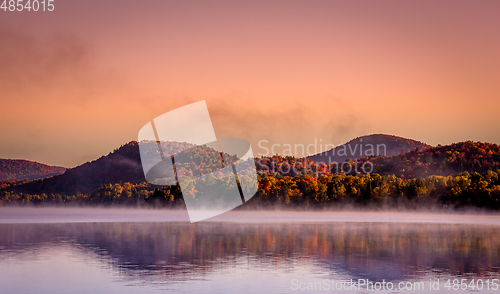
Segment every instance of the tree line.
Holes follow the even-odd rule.
[[[475,207],[496,210],[500,209],[500,170],[477,173],[463,172],[454,176],[441,176],[433,175],[423,178],[419,177],[411,179],[399,177],[392,175],[368,174],[348,175],[343,173],[314,175],[315,174],[303,174],[295,176],[284,176],[278,173],[272,175],[258,176],[258,191],[254,197],[243,206],[243,208],[261,208],[278,206],[293,208],[325,208],[348,204],[358,207],[405,207],[409,208],[424,207]],[[35,204],[113,205],[174,207],[183,206],[184,201],[182,193],[178,185],[161,187],[144,182],[135,184],[126,182],[103,185],[92,193],[68,195],[53,193],[31,194],[0,190],[0,205],[19,204]]]

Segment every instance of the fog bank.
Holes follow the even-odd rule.
[[[413,212],[352,211],[292,211],[266,210],[264,211],[231,211],[207,220],[203,222],[248,223],[360,223],[428,223],[500,225],[500,215],[463,213]],[[67,208],[63,207],[53,208],[45,207],[41,208],[27,207],[0,207],[0,223],[70,223],[93,222],[189,222],[187,211],[182,209],[175,210],[157,209],[113,208]]]

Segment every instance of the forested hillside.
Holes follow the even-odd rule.
[[[275,205],[297,208],[322,208],[346,204],[365,207],[475,207],[500,210],[500,149],[498,145],[478,142],[463,142],[447,146],[427,147],[423,150],[418,149],[395,156],[364,157],[358,160],[348,159],[344,164],[317,164],[313,160],[279,156],[255,158],[258,176],[258,192],[244,207],[266,207]],[[65,203],[93,205],[174,206],[183,206],[183,194],[178,186],[160,186],[145,182],[137,142],[130,142],[106,156],[68,171],[63,175],[36,181],[0,181],[0,204]],[[186,171],[198,170],[205,174],[217,171],[214,159],[202,160],[209,154],[202,150],[193,153],[185,167]],[[369,174],[353,169],[343,172],[344,165],[359,166],[368,162],[374,168]],[[246,181],[246,177],[241,177],[242,184]]]
[[[439,175],[444,176],[451,175],[455,175],[461,172],[477,172],[484,173],[490,170],[495,171],[500,168],[500,149],[499,145],[486,143],[468,141],[445,146],[440,146],[428,148],[424,150],[414,150],[397,156],[372,158],[362,158],[361,161],[370,161],[374,167],[374,171],[382,175],[395,175],[408,178],[423,177],[431,175]]]

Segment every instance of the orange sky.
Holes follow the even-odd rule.
[[[55,12],[0,12],[0,133],[0,158],[20,158],[69,167],[94,159],[137,137],[138,130],[152,118],[190,102],[206,99],[218,137],[240,137],[251,141],[257,154],[259,139],[281,144],[313,143],[315,139],[338,145],[357,136],[374,133],[388,133],[414,139],[433,145],[469,140],[500,143],[498,110],[500,105],[500,1],[162,1],[55,1]]]

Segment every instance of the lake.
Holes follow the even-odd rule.
[[[57,208],[0,208],[0,293],[272,293],[371,293],[442,293],[471,292],[500,293],[500,217],[493,215],[474,215],[438,213],[336,212],[233,211],[205,222],[190,224],[185,211],[124,209]]]

